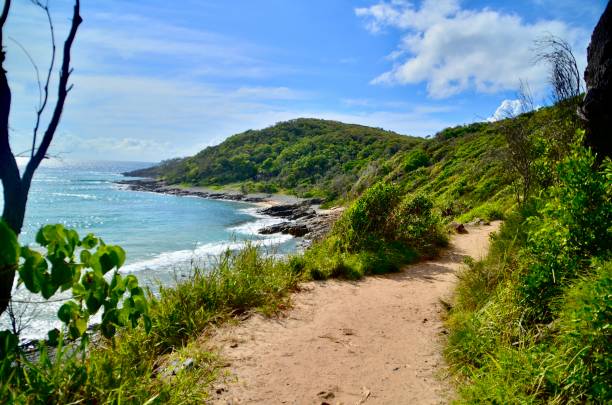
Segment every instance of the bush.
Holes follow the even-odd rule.
[[[434,255],[439,248],[446,245],[448,241],[448,237],[443,228],[441,219],[439,215],[433,212],[433,203],[429,198],[421,194],[414,196],[406,196],[394,210],[387,226],[393,228],[396,235],[396,239],[417,250],[421,255],[430,256]]]
[[[599,171],[592,169],[596,160],[591,152],[581,149],[560,164],[558,169],[560,184],[550,190],[550,200],[538,215],[529,219],[531,231],[528,237],[528,243],[523,252],[525,273],[522,290],[529,306],[535,311],[531,314],[537,321],[545,322],[550,320],[550,304],[556,298],[567,283],[580,275],[583,268],[588,265],[591,256],[608,256],[612,248],[612,229],[608,228],[612,220],[612,181],[606,178],[604,173],[609,162]]]
[[[609,353],[612,334],[610,327],[612,323],[612,261],[595,265],[593,275],[581,279],[567,290],[558,312],[558,333],[551,345],[549,363],[551,372],[546,374],[547,389],[563,402],[577,400],[595,403],[610,403],[612,399],[612,358]]]
[[[406,156],[404,160],[404,166],[403,168],[405,172],[410,172],[419,168],[427,166],[431,163],[428,155],[421,149],[414,149],[409,152]]]
[[[326,279],[332,277],[342,277],[350,279],[356,279],[368,274],[380,274],[399,270],[403,264],[414,261],[421,255],[433,255],[440,246],[444,246],[447,241],[439,216],[433,212],[433,204],[430,199],[423,195],[400,197],[399,189],[395,185],[379,182],[365,191],[343,214],[334,226],[330,235],[322,241],[315,243],[304,255],[303,267],[307,275],[314,279]]]
[[[612,334],[609,326],[612,319],[612,278],[610,224],[612,219],[610,162],[604,162],[599,170],[590,151],[575,147],[573,154],[558,165],[558,183],[508,216],[498,235],[493,238],[489,254],[483,262],[468,262],[468,267],[460,274],[455,303],[447,322],[450,331],[446,354],[452,367],[470,382],[460,387],[461,403],[487,402],[504,403],[510,398],[515,403],[609,403],[612,399],[612,363],[609,351]]]
[[[343,251],[354,252],[370,248],[385,240],[393,240],[393,230],[389,228],[388,219],[393,209],[400,200],[399,188],[395,185],[383,182],[379,182],[365,191],[342,215],[334,226],[332,233],[336,235]]]

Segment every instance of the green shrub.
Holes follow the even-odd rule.
[[[483,219],[489,221],[497,220],[501,220],[505,217],[503,205],[498,202],[486,202],[472,209],[458,217],[457,220],[459,222],[465,223],[478,218]]]
[[[517,211],[509,213],[498,235],[493,237],[488,257],[480,262],[469,261],[467,268],[460,273],[455,302],[447,322],[450,331],[446,355],[454,370],[469,382],[460,387],[460,403],[610,403],[612,399],[612,362],[609,350],[612,339],[610,325],[612,318],[612,278],[610,226],[612,213],[610,163],[605,161],[598,169],[591,152],[575,147],[574,152],[558,165],[557,183],[541,193],[540,198],[530,200]]]
[[[592,256],[608,256],[612,250],[612,229],[608,228],[612,220],[612,181],[605,177],[604,171],[609,163],[604,164],[604,170],[593,170],[595,158],[590,151],[580,149],[560,164],[558,168],[560,184],[550,190],[550,199],[538,215],[529,219],[531,231],[528,237],[528,243],[524,250],[525,261],[524,266],[526,272],[522,287],[528,305],[534,310],[531,316],[542,322],[550,320],[550,304],[559,294],[568,281],[578,277]]]
[[[342,215],[335,225],[332,232],[336,235],[343,251],[354,252],[370,248],[385,240],[393,240],[392,233],[394,229],[389,229],[388,219],[393,209],[400,200],[399,188],[395,185],[383,182],[379,182],[365,191]]]
[[[432,256],[441,246],[445,246],[448,241],[448,237],[443,228],[441,218],[433,210],[433,202],[426,196],[421,194],[414,196],[406,196],[395,208],[386,227],[391,227],[395,233],[395,239],[417,250],[421,255]]]
[[[564,403],[577,400],[598,403],[610,403],[612,399],[612,358],[609,352],[612,339],[612,331],[609,327],[612,323],[612,261],[596,265],[591,276],[582,278],[568,289],[559,305],[557,326],[558,332],[551,343],[550,358],[548,359],[550,372],[545,374],[547,389]]]
[[[421,149],[414,149],[408,153],[404,160],[404,164],[403,168],[405,172],[410,172],[419,168],[427,166],[431,163],[428,155]]]
[[[342,277],[350,279],[356,279],[368,274],[381,274],[399,270],[402,265],[416,260],[420,255],[433,255],[439,247],[447,244],[447,236],[444,231],[439,216],[433,212],[433,204],[430,199],[423,195],[401,197],[397,186],[383,182],[379,182],[365,191],[343,214],[334,226],[330,236],[316,243],[305,252],[303,261],[300,265],[311,279],[326,279],[332,277]]]

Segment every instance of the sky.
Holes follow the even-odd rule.
[[[430,136],[446,127],[500,117],[501,109],[513,106],[520,80],[527,82],[539,106],[548,104],[547,66],[535,63],[534,40],[552,34],[567,40],[574,49],[581,71],[586,65],[586,50],[592,30],[606,5],[607,0],[517,0],[513,1],[407,0],[186,0],[171,2],[163,0],[82,0],[83,23],[79,29],[72,56],[72,88],[50,154],[66,159],[154,161],[194,154],[205,147],[217,144],[230,135],[250,129],[259,129],[296,117],[314,117],[379,127],[407,135]],[[28,0],[14,0],[4,36],[7,55],[5,64],[12,92],[10,127],[13,152],[26,152],[30,146],[39,92],[31,57],[44,77],[51,57],[50,36],[45,14]],[[69,27],[72,0],[49,0],[58,48],[58,59]],[[50,102],[54,101],[57,83],[52,81]]]

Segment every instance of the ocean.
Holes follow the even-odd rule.
[[[159,284],[170,285],[188,274],[193,264],[204,266],[226,249],[236,249],[251,239],[272,254],[286,254],[296,250],[297,241],[289,235],[258,235],[256,230],[283,220],[258,214],[256,205],[247,203],[178,196],[128,190],[115,182],[128,179],[120,173],[152,165],[140,162],[74,162],[53,160],[45,162],[35,175],[29,197],[24,227],[19,239],[22,245],[35,245],[35,234],[42,225],[59,223],[78,231],[81,237],[91,232],[108,243],[122,246],[128,255],[121,272],[136,274],[143,284],[154,287]],[[41,302],[43,297],[30,295],[22,286],[14,294],[14,300],[33,303],[15,303],[15,309],[22,319],[24,328],[20,336],[25,339],[40,338],[51,328],[59,326],[56,314],[61,302]],[[9,320],[6,313],[0,317],[0,330],[9,326]]]

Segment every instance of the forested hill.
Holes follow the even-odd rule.
[[[192,157],[170,160],[151,168],[128,173],[133,176],[158,177],[171,184],[185,184],[207,186],[229,186],[251,192],[285,192],[305,197],[322,197],[330,203],[351,201],[378,180],[385,179],[399,184],[405,192],[424,192],[433,197],[438,206],[443,207],[447,215],[458,216],[471,212],[482,217],[496,217],[495,213],[512,200],[511,177],[503,166],[501,157],[507,146],[500,129],[501,123],[477,123],[445,129],[430,139],[406,136],[376,128],[316,119],[297,119],[277,124],[262,130],[252,130],[232,136],[217,146],[209,147]],[[550,109],[543,109],[535,113],[526,115],[523,120],[536,121],[549,119]]]
[[[184,183],[208,186],[240,183],[251,191],[266,191],[273,192],[282,190],[300,195],[308,194],[331,197],[345,190],[346,186],[359,178],[359,174],[373,161],[386,160],[401,151],[409,150],[425,142],[422,138],[405,136],[377,128],[325,120],[301,118],[285,122],[260,130],[250,130],[230,137],[218,145],[206,148],[193,157],[169,160],[156,167],[133,172],[128,175],[148,177],[160,177],[172,184]]]

